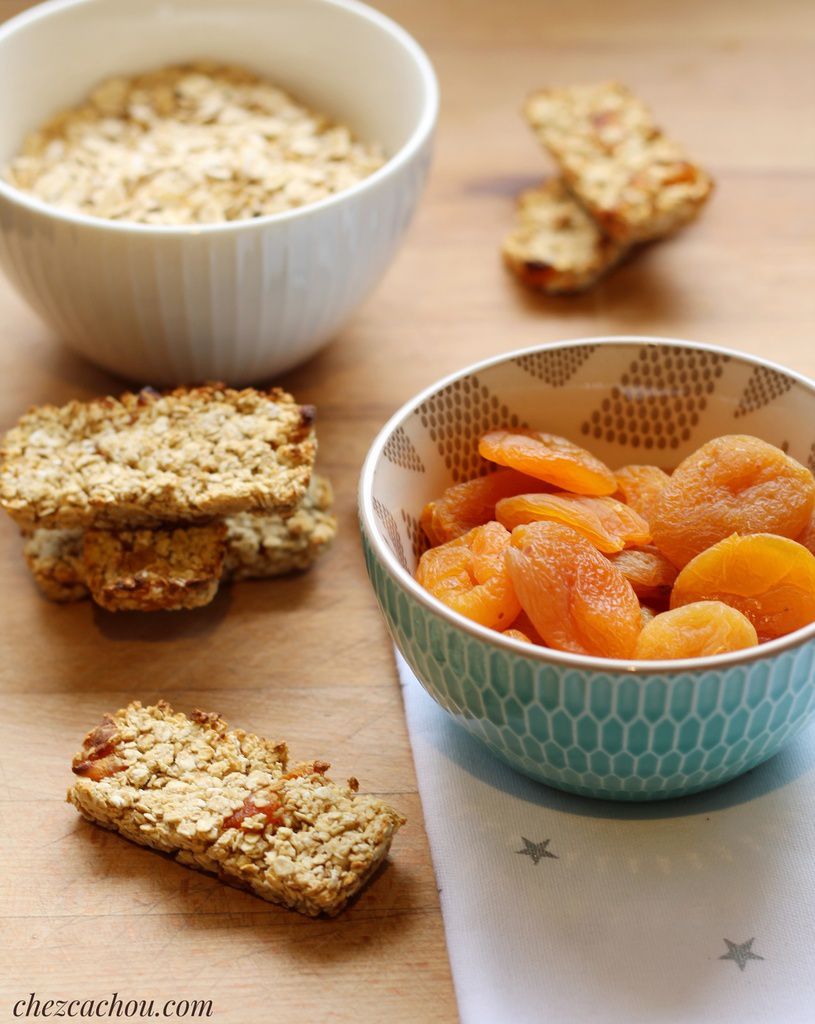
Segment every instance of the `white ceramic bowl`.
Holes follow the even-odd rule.
[[[147,226],[110,221],[59,211],[0,181],[0,265],[31,306],[76,351],[106,369],[138,381],[166,385],[210,378],[241,384],[280,373],[308,358],[335,335],[387,268],[416,207],[428,169],[438,102],[436,79],[423,50],[401,28],[369,7],[347,0],[51,0],[0,26],[0,165],[15,155],[25,135],[58,111],[81,100],[98,80],[197,58],[210,58],[245,66],[273,80],[310,105],[349,125],[363,139],[381,142],[389,158],[384,167],[350,189],[306,207],[248,221],[190,227]]]

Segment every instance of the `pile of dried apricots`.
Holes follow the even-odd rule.
[[[521,641],[584,655],[643,660],[701,657],[735,651],[784,635],[815,621],[815,479],[810,471],[780,449],[749,435],[726,435],[709,441],[688,457],[670,474],[653,465],[627,465],[615,473],[590,452],[562,437],[534,431],[504,430],[486,433],[479,442],[479,455],[500,469],[451,487],[422,511],[422,526],[432,546],[420,558],[415,577],[434,597],[473,621]]]

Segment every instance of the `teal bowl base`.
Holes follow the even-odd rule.
[[[661,755],[649,752],[636,756],[615,744],[612,751],[600,749],[588,751],[562,746],[549,739],[544,746],[516,727],[464,713],[449,702],[447,692],[441,693],[422,681],[418,668],[394,636],[396,644],[427,693],[451,716],[457,725],[485,746],[489,752],[521,774],[556,789],[588,798],[627,802],[663,801],[688,796],[726,784],[770,759],[805,728],[815,715],[813,708],[786,729],[753,740],[743,737],[724,751],[721,744],[706,751],[673,749]],[[689,769],[692,765],[720,760],[718,767]],[[606,728],[606,735],[616,734],[618,730]],[[654,763],[656,770],[645,772]]]
[[[604,777],[602,785],[591,786],[575,782],[566,781],[566,771],[560,771],[552,765],[535,765],[517,760],[504,749],[490,742],[460,719],[456,717],[456,723],[484,745],[491,753],[514,770],[536,781],[558,790],[583,797],[620,802],[654,802],[676,799],[713,789],[732,781],[775,756],[779,749],[765,754],[752,762],[712,779],[712,773],[696,785],[688,778],[674,788],[667,788],[667,780],[644,777],[636,780],[636,788],[631,788],[632,780],[614,776]],[[792,739],[795,734],[790,734],[785,742]]]
[[[664,800],[692,794],[726,783],[771,758],[815,717],[815,642],[809,641],[772,655],[704,671],[657,673],[604,672],[554,663],[507,650],[443,618],[397,583],[376,557],[363,536],[367,570],[394,642],[428,693],[467,730],[503,761],[527,776],[561,790],[593,798],[626,801]]]

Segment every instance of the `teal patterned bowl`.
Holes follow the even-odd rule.
[[[612,466],[644,461],[670,468],[706,440],[725,433],[751,433],[779,446],[815,471],[815,384],[793,372],[747,355],[689,342],[637,337],[593,338],[510,353],[466,369],[437,383],[406,404],[381,431],[365,460],[360,487],[360,519],[368,573],[394,641],[430,695],[485,746],[522,773],[563,790],[592,797],[622,800],[655,800],[690,794],[727,782],[771,757],[815,716],[815,625],[748,651],[692,660],[638,663],[587,657],[532,647],[479,626],[442,605],[415,582],[411,574],[425,545],[418,522],[422,507],[447,486],[486,471],[477,453],[477,438],[486,430],[507,425],[529,425],[583,442]]]

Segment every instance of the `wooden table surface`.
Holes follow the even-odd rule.
[[[438,902],[390,647],[365,576],[353,513],[357,475],[369,442],[388,415],[421,387],[468,362],[526,344],[603,333],[655,334],[714,342],[768,355],[815,377],[815,136],[813,132],[815,7],[807,0],[797,2],[604,0],[389,0],[379,5],[418,37],[438,68],[443,98],[436,159],[425,200],[402,251],[377,292],[330,348],[284,381],[301,400],[318,404],[322,465],[335,482],[342,536],[318,569],[301,578],[235,586],[202,611],[174,615],[114,616],[84,604],[59,608],[40,599],[27,575],[12,523],[0,522],[0,678],[4,732],[0,748],[0,1019],[12,1020],[11,1006],[30,992],[48,998],[212,999],[215,1021],[249,1024],[274,1018],[320,1022],[449,1022],[457,1019]],[[395,841],[390,864],[345,915],[332,922],[310,921],[234,890],[82,822],[63,799],[77,742],[102,713],[135,698],[150,702],[161,696],[188,711],[193,705],[220,710],[233,724],[288,739],[295,755],[328,757],[339,779],[353,773],[411,819]],[[703,220],[672,241],[647,248],[586,297],[546,301],[523,293],[501,268],[496,248],[511,219],[513,195],[547,174],[547,164],[517,113],[523,96],[536,85],[621,76],[653,104],[662,119],[714,173],[720,186]],[[105,393],[121,384],[69,354],[0,281],[0,426],[7,427],[28,404]],[[17,0],[0,0],[0,18],[27,6]]]

